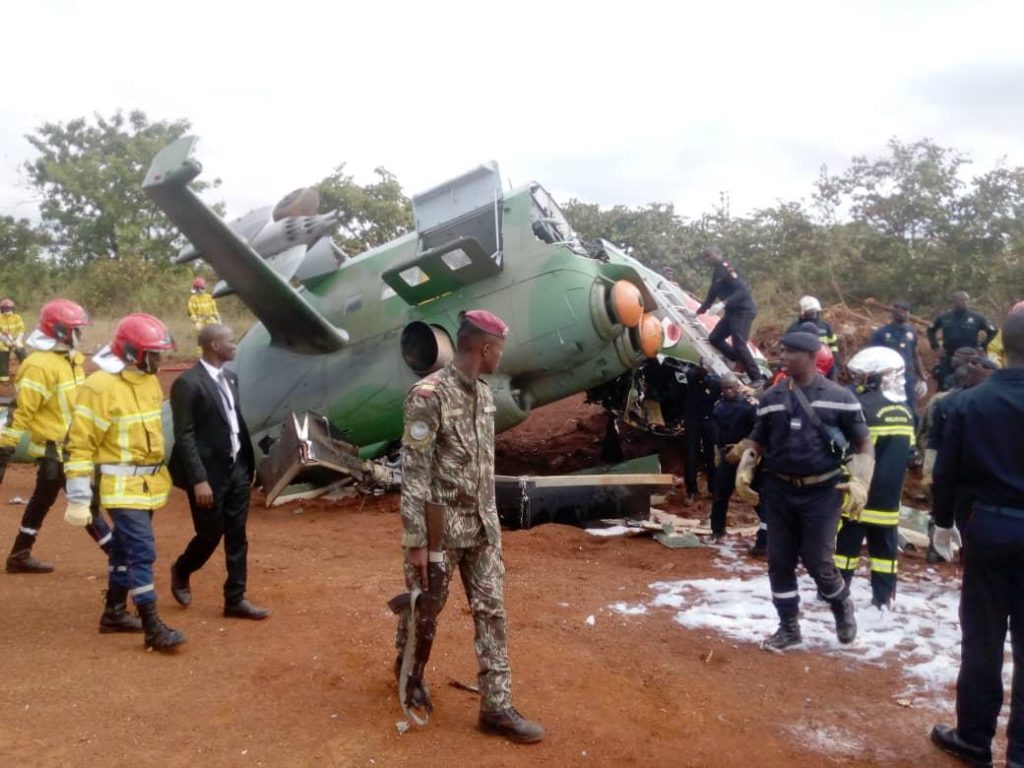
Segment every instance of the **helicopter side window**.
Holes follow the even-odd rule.
[[[393,297],[397,295],[395,290],[389,285],[385,284],[383,287],[381,294],[381,300],[386,300]]]
[[[543,242],[551,244],[575,241],[576,237],[563,213],[547,192],[539,185],[533,187],[532,196],[531,216],[532,220],[531,228],[535,236]]]
[[[413,286],[419,285],[426,282],[430,279],[419,266],[413,266],[399,273],[400,279],[408,285]]]
[[[362,307],[362,301],[363,299],[361,291],[346,298],[343,305],[343,313],[346,314],[356,311]]]

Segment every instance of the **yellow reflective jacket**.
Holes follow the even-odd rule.
[[[164,443],[161,419],[162,392],[156,376],[143,373],[134,368],[127,368],[118,374],[98,371],[88,376],[79,389],[69,441],[65,473],[68,478],[91,477],[97,468],[100,472],[100,505],[106,508],[157,509],[166,503],[171,485],[169,472],[164,465],[154,474],[134,476],[108,474],[103,471],[103,465],[150,467],[164,464]]]
[[[21,346],[22,338],[25,331],[25,326],[23,320],[18,313],[4,314],[0,313],[0,351],[10,350],[14,346]],[[7,342],[8,337],[13,343],[13,345]]]
[[[58,454],[69,432],[76,400],[76,390],[85,378],[82,355],[76,352],[68,353],[41,350],[32,352],[20,366],[15,380],[16,398],[14,410],[0,437],[0,445],[15,448],[25,435],[29,435],[29,456],[36,458],[44,456],[46,442],[53,441],[58,448]]]
[[[208,293],[203,292],[190,295],[188,303],[188,315],[191,321],[196,324],[203,325],[220,322],[219,313],[214,298]]]
[[[991,340],[987,346],[986,351],[988,358],[994,362],[1002,368],[1006,367],[1006,362],[1001,329]]]

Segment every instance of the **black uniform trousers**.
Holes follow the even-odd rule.
[[[714,534],[725,534],[727,526],[727,516],[730,499],[735,490],[738,463],[735,464],[723,461],[716,469],[710,520],[711,529]],[[758,504],[755,508],[760,524],[757,536],[760,545],[765,545],[765,538],[767,527],[763,504]],[[753,490],[760,492],[763,480],[763,471],[758,467],[755,471],[751,486]],[[724,456],[725,447],[721,447]]]
[[[684,479],[687,493],[692,496],[697,494],[697,477],[699,468],[704,470],[706,476],[709,493],[714,493],[716,469],[714,462],[714,443],[712,429],[710,420],[692,420],[685,423],[685,431],[684,436],[686,452]]]
[[[173,566],[180,577],[186,578],[204,565],[215,551],[223,537],[227,572],[224,591],[225,605],[238,603],[245,595],[247,576],[247,556],[248,546],[246,528],[250,497],[250,483],[248,471],[242,462],[235,461],[223,472],[208,472],[208,479],[213,491],[214,503],[210,508],[197,507],[193,489],[186,488],[196,534]]]
[[[65,484],[65,479],[63,463],[55,459],[46,457],[37,460],[36,485],[23,513],[18,535],[11,552],[32,548],[39,530]],[[85,528],[90,537],[106,550],[111,539],[111,528],[103,516],[95,493],[91,510],[94,520]]]
[[[753,380],[760,379],[762,375],[747,344],[749,335],[753,321],[756,315],[756,309],[732,309],[726,308],[724,314],[708,336],[711,344],[730,360],[741,362],[749,377]]]
[[[1011,517],[996,508],[977,505],[967,525],[963,552],[964,566],[960,610],[962,633],[962,659],[957,685],[957,732],[972,745],[989,746],[996,730],[997,720],[1003,701],[1002,671],[1006,633],[1009,625],[1014,665],[1007,736],[1008,740],[1007,759],[1024,763],[1024,509],[1015,511],[1019,517]]]
[[[716,468],[713,492],[713,500],[710,518],[712,534],[722,534],[726,532],[728,504],[735,487],[738,465],[724,461]]]
[[[773,602],[781,620],[794,619],[798,616],[800,600],[796,572],[797,565],[801,561],[816,584],[819,596],[832,604],[848,597],[849,591],[834,562],[835,543],[840,515],[841,493],[834,488],[837,478],[812,486],[798,487],[766,471],[761,496],[768,527],[768,569]]]
[[[888,605],[896,593],[898,546],[898,525],[880,525],[843,518],[841,527],[837,536],[835,562],[848,586],[851,582],[860,557],[861,548],[866,537],[869,551],[872,594],[872,604],[878,606]]]

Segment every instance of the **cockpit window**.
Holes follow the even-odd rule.
[[[541,186],[534,186],[532,190],[532,201],[531,212],[533,233],[540,239],[548,244],[574,242],[577,238],[563,213],[548,193]]]

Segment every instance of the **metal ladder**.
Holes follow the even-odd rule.
[[[730,372],[744,381],[748,381],[747,374],[734,372],[730,362],[709,342],[709,332],[694,312],[687,307],[680,288],[667,280],[654,280],[643,278],[647,288],[658,300],[659,305],[669,319],[676,323],[704,361],[710,366],[712,372],[720,376]]]

